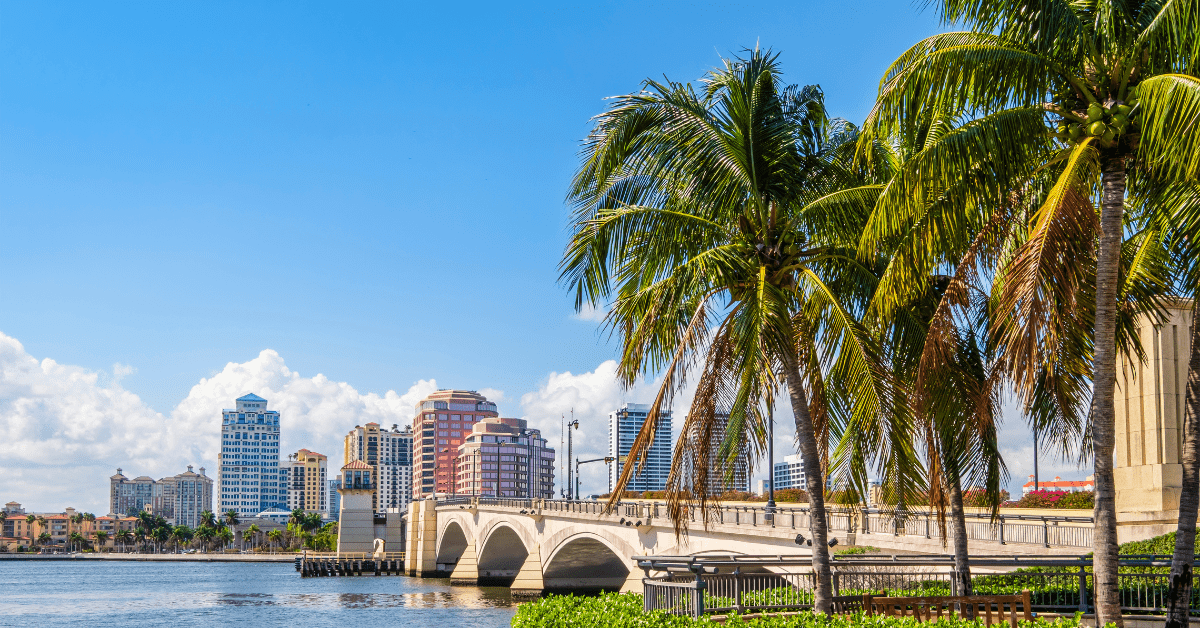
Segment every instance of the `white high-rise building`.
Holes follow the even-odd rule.
[[[647,453],[646,461],[640,473],[635,474],[624,489],[630,491],[664,490],[671,467],[672,453],[672,436],[671,415],[670,411],[659,414],[655,437]],[[610,467],[609,490],[612,491],[621,474],[632,444],[648,416],[650,405],[630,403],[609,414],[609,455],[617,459]]]
[[[280,480],[279,463],[280,418],[278,412],[267,410],[267,400],[253,394],[248,394],[236,399],[236,408],[222,412],[222,449],[218,472],[219,486],[218,515],[232,509],[244,517],[250,517],[270,508],[286,508],[286,489]]]
[[[796,489],[807,490],[807,483],[802,454],[784,456],[783,461],[774,463],[773,473],[775,490],[786,489]]]

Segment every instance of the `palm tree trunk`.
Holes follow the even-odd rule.
[[[1180,498],[1180,511],[1167,598],[1168,613],[1165,628],[1186,628],[1189,624],[1190,603],[1192,593],[1197,515],[1200,504],[1200,322],[1196,319],[1200,311],[1200,299],[1193,304],[1191,348],[1189,363],[1181,457],[1182,467],[1182,488]]]
[[[823,495],[824,481],[821,465],[819,448],[809,410],[807,398],[795,356],[788,356],[788,363],[784,365],[786,382],[795,419],[797,437],[806,476],[806,485],[810,503],[812,547],[812,566],[815,578],[815,585],[813,610],[819,613],[830,614],[832,606],[832,585],[826,510]]]
[[[1114,396],[1116,377],[1116,342],[1115,338],[1118,272],[1123,232],[1123,209],[1126,176],[1124,162],[1118,158],[1107,158],[1102,167],[1102,204],[1096,276],[1095,344],[1093,374],[1093,395],[1091,407],[1095,481],[1094,530],[1094,585],[1097,626],[1115,623],[1118,628],[1123,628],[1118,587],[1118,547],[1116,525],[1114,463],[1115,425]]]
[[[957,581],[957,595],[964,596],[973,595],[970,569],[964,504],[960,478],[956,474],[947,477],[950,495],[950,509],[955,570],[955,577]]]

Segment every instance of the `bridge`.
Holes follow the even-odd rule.
[[[405,549],[406,574],[421,577],[449,577],[454,584],[510,585],[514,595],[539,595],[545,591],[593,589],[641,591],[643,574],[637,563],[639,557],[655,555],[741,554],[752,555],[810,555],[810,547],[797,544],[797,535],[808,538],[811,518],[807,507],[781,507],[771,514],[761,505],[721,505],[705,529],[701,521],[690,521],[688,534],[677,538],[662,502],[622,502],[606,515],[603,502],[453,496],[437,500],[427,499],[410,504]],[[1091,518],[1006,516],[999,523],[977,515],[967,525],[973,553],[1045,555],[1091,551]],[[936,521],[929,514],[868,511],[834,513],[829,518],[831,535],[844,544],[869,545],[886,550],[944,552]]]

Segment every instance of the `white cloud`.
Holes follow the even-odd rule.
[[[478,392],[490,401],[497,404],[508,400],[504,392],[500,390],[491,388],[482,388],[477,391]]]
[[[15,339],[0,333],[0,477],[5,477],[6,493],[0,500],[17,500],[30,510],[59,511],[68,506],[101,514],[108,511],[108,478],[119,466],[130,476],[147,475],[157,478],[182,472],[188,464],[207,467],[210,476],[216,474],[220,409],[232,406],[235,398],[251,391],[269,400],[269,407],[282,413],[281,450],[289,453],[303,447],[329,455],[331,467],[342,465],[342,436],[354,425],[373,421],[385,426],[410,424],[416,402],[437,388],[435,380],[420,380],[403,393],[363,394],[347,383],[331,381],[322,374],[306,377],[288,368],[280,355],[271,349],[244,363],[229,363],[218,374],[200,380],[167,417],[147,406],[137,395],[121,388],[119,379],[133,370],[117,364],[112,375],[75,366],[61,365],[49,358],[38,361]]]
[[[608,313],[607,308],[597,308],[590,304],[585,303],[580,311],[572,313],[571,317],[576,320],[588,322],[602,322]]]

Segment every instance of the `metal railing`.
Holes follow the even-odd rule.
[[[1014,514],[1000,514],[994,521],[988,514],[966,513],[969,540],[995,542],[1002,544],[1026,544],[1047,547],[1090,548],[1093,544],[1093,522],[1091,517]],[[943,538],[934,512],[867,509],[855,510],[833,508],[826,511],[829,529],[836,532],[914,536],[939,540]],[[718,505],[710,510],[708,524],[782,528],[808,531],[812,528],[812,516],[808,507],[777,507],[772,510],[764,506]],[[542,512],[605,515],[606,503],[602,501],[522,499],[484,496],[451,496],[439,499],[439,504],[502,507]],[[618,502],[610,514],[646,523],[666,517],[666,505],[660,502],[628,501]],[[689,523],[702,524],[699,511],[688,510]]]
[[[811,608],[814,586],[810,556],[729,556],[673,557],[641,557],[637,564],[647,573],[643,581],[645,609],[682,614],[741,612],[767,612]],[[1089,613],[1095,609],[1090,557],[1045,557],[978,556],[971,559],[972,567],[1022,569],[1003,573],[977,574],[971,580],[975,595],[1006,595],[1031,590],[1031,609],[1038,612]],[[952,556],[929,557],[861,555],[836,558],[832,566],[833,595],[883,594],[890,596],[959,596]],[[1170,556],[1126,556],[1120,561],[1119,590],[1122,611],[1145,614],[1165,613],[1168,589]],[[1193,585],[1192,615],[1200,615],[1200,576]],[[662,574],[651,578],[652,571]]]

